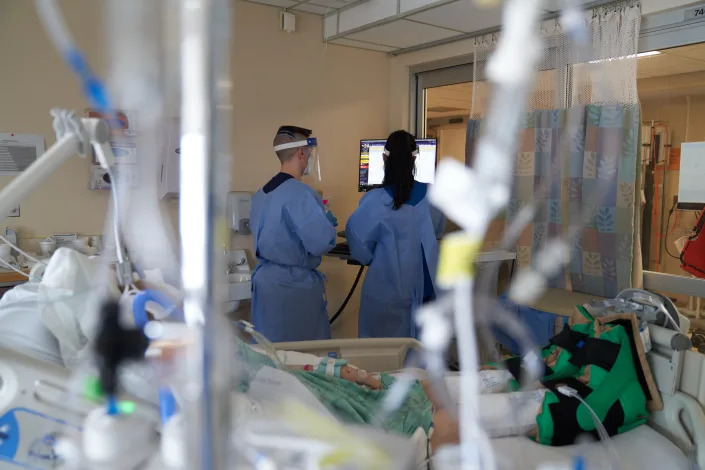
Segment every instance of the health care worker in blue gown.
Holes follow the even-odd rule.
[[[317,140],[310,137],[313,131],[293,126],[281,126],[274,139],[274,150],[281,164],[281,170],[252,197],[251,222],[256,256],[259,263],[253,275],[252,316],[253,323],[257,330],[272,342],[330,339],[331,335],[326,302],[323,276],[317,269],[321,262],[321,257],[335,246],[337,222],[331,212],[326,212],[319,195],[310,187],[300,180],[318,166],[316,151]]]
[[[384,179],[381,188],[373,189],[363,196],[358,207],[348,220],[346,234],[352,257],[369,268],[363,285],[358,324],[358,336],[363,337],[418,337],[417,329],[412,315],[416,307],[436,297],[432,273],[436,271],[439,247],[437,240],[443,232],[444,220],[440,212],[430,206],[427,196],[428,186],[414,180],[415,160],[418,155],[418,148],[414,137],[406,131],[396,131],[389,136],[384,148]]]

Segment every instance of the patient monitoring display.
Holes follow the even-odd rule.
[[[360,147],[359,174],[359,191],[366,191],[374,188],[382,184],[384,177],[384,166],[383,153],[386,142],[384,139],[375,139],[373,140],[361,140]],[[419,154],[416,158],[416,172],[415,179],[422,183],[433,183],[435,178],[437,151],[437,139],[417,139],[416,142],[419,149]]]

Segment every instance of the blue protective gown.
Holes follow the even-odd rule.
[[[360,204],[347,222],[346,235],[352,257],[369,268],[363,285],[358,324],[358,337],[418,337],[417,328],[412,316],[414,309],[436,295],[432,277],[436,270],[438,258],[438,238],[443,230],[444,220],[441,214],[431,207],[426,197],[427,185],[415,182],[409,201],[397,210],[393,210],[392,188],[381,188],[370,191],[361,199]]]
[[[335,246],[336,230],[326,216],[320,197],[311,187],[281,172],[253,196],[250,221],[254,239],[255,252],[259,263],[252,277],[252,321],[257,330],[273,342],[331,339],[324,285],[324,277],[316,268],[321,264],[321,257]]]

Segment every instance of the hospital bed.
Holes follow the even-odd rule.
[[[689,350],[674,349],[676,332],[650,324],[649,329],[653,348],[646,356],[664,403],[664,410],[651,413],[649,423],[612,439],[620,458],[622,470],[688,470],[705,467],[705,355]],[[274,344],[277,349],[302,352],[323,356],[342,358],[368,371],[389,371],[401,369],[408,354],[420,350],[420,344],[415,339],[349,339],[283,343]],[[599,443],[558,447],[543,446],[525,437],[496,438],[492,442],[500,467],[509,470],[535,470],[548,463],[567,464],[577,455],[583,456],[589,464],[597,465],[589,468],[609,468],[604,447]]]

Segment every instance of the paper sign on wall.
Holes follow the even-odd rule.
[[[44,139],[42,135],[28,134],[4,133],[0,133],[0,176],[16,175],[22,172],[44,153],[45,148],[44,143]]]

